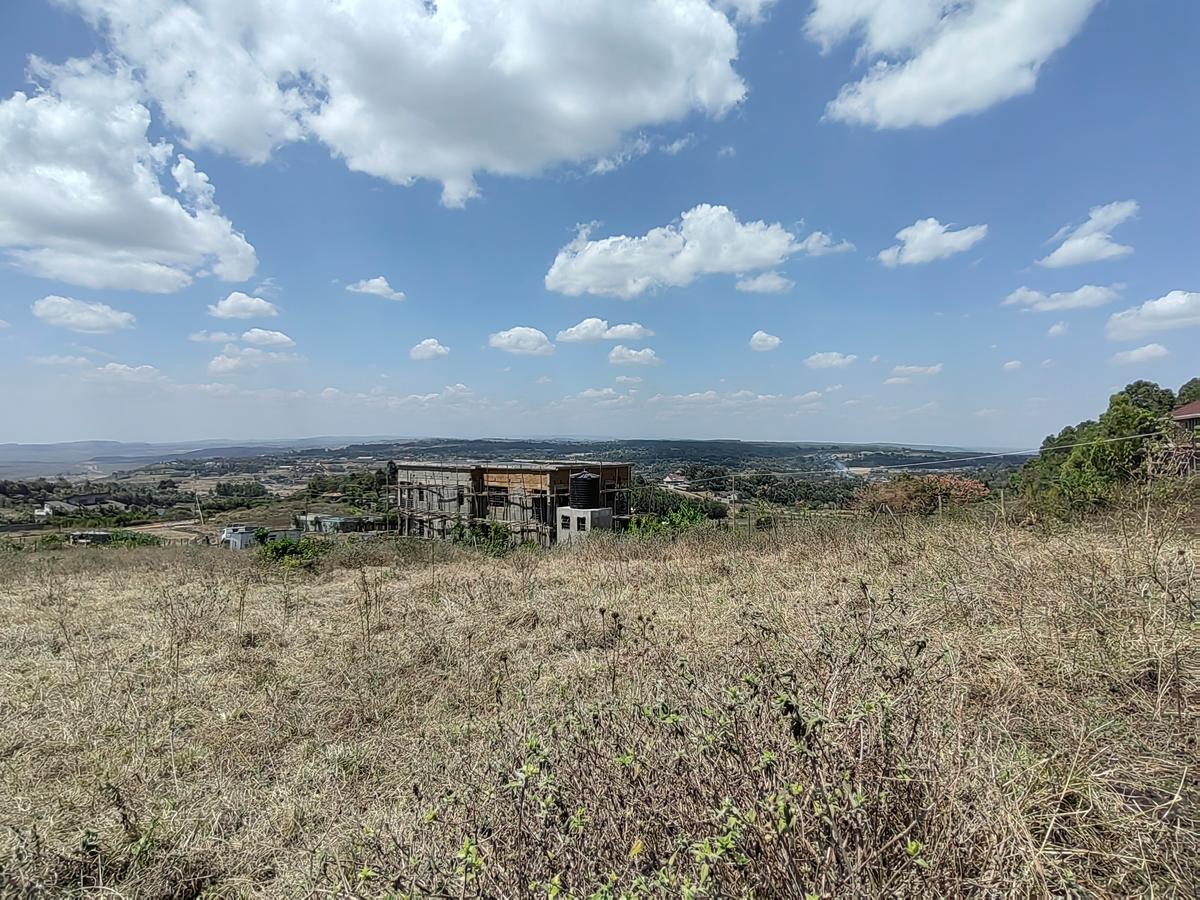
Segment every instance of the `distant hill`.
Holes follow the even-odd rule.
[[[290,440],[239,442],[219,439],[169,443],[103,441],[105,440],[34,444],[0,443],[0,477],[16,479],[62,475],[102,475],[125,469],[173,459],[241,458],[252,457],[275,451],[294,451],[317,448],[330,448],[365,440],[387,440],[385,438],[335,437],[316,437]]]
[[[833,442],[774,442],[723,440],[628,440],[561,438],[495,439],[400,438],[381,436],[322,436],[297,439],[262,441],[207,440],[171,443],[98,441],[33,444],[0,443],[0,478],[15,479],[58,476],[101,476],[171,460],[242,459],[296,455],[311,458],[401,458],[498,460],[585,457],[627,461],[643,466],[666,461],[723,464],[759,465],[776,470],[785,465],[825,454],[851,454],[870,457],[872,466],[926,459],[930,461],[989,451],[933,445],[906,445],[888,442],[850,444]]]

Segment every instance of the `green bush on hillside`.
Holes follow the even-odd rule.
[[[1033,509],[1052,514],[1064,514],[1111,506],[1125,487],[1147,481],[1150,475],[1148,464],[1156,452],[1168,442],[1171,425],[1168,413],[1179,404],[1175,393],[1150,381],[1138,380],[1110,397],[1108,408],[1098,419],[1081,422],[1045,439],[1039,455],[1025,464],[1014,480]],[[1181,395],[1198,389],[1196,378],[1181,387]]]
[[[111,536],[107,546],[128,547],[140,547],[159,546],[163,543],[159,537],[144,533],[129,531],[114,531]]]
[[[712,519],[725,519],[728,515],[728,508],[724,503],[704,498],[685,496],[673,491],[649,484],[639,477],[635,482],[631,491],[631,508],[634,513],[663,516],[687,507],[697,509],[706,517]]]
[[[457,516],[450,532],[453,543],[472,546],[491,556],[501,556],[509,552],[513,547],[512,532],[503,522],[492,520],[478,520],[467,523]]]
[[[311,567],[325,554],[330,550],[331,545],[327,542],[307,536],[297,538],[283,538],[267,541],[259,546],[259,556],[267,561],[291,567]]]
[[[635,537],[675,536],[702,526],[706,522],[707,518],[702,510],[696,506],[687,503],[664,515],[636,515],[632,519],[627,533]]]

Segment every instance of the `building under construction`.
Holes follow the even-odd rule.
[[[514,542],[536,542],[546,547],[560,540],[573,541],[595,529],[622,528],[629,520],[632,465],[620,463],[580,462],[447,463],[397,462],[396,467],[398,527],[401,533],[415,537],[444,538],[452,536],[456,527],[499,522],[507,527]]]

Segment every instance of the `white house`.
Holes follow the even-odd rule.
[[[254,545],[256,541],[255,532],[258,526],[245,524],[233,524],[223,529],[220,538],[220,543],[223,548],[234,550],[244,550]]]
[[[43,506],[34,510],[33,514],[34,522],[40,524],[45,522],[51,517],[55,515],[65,515],[78,511],[79,507],[73,504],[61,501],[47,501]]]

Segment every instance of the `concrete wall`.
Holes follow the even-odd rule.
[[[569,507],[562,507],[557,510],[556,519],[556,529],[558,543],[571,543],[586,539],[596,530],[611,531],[613,526],[613,515],[611,509],[605,508],[580,510]]]

